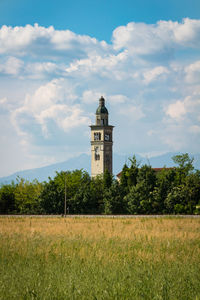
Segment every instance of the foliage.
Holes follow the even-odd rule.
[[[32,182],[27,181],[22,178],[17,178],[17,182],[14,193],[15,197],[15,201],[16,211],[21,214],[31,214],[40,213],[40,204],[39,197],[42,190],[42,184],[40,184],[36,179]]]
[[[190,174],[185,180],[185,184],[180,185],[173,187],[166,197],[165,202],[166,209],[168,213],[187,214],[193,214],[195,211],[196,207],[200,202],[200,178],[198,174]]]
[[[7,214],[11,213],[15,211],[15,189],[16,187],[13,181],[11,184],[7,184],[2,186],[0,189],[0,214]]]
[[[49,182],[45,183],[43,191],[40,197],[41,199],[41,203],[43,210],[47,213],[56,214],[60,214],[64,213],[64,204],[65,194],[66,192],[66,197],[68,212],[73,213],[80,213],[82,209],[82,203],[80,203],[80,195],[83,196],[83,188],[84,190],[84,199],[86,199],[86,194],[87,186],[90,181],[90,177],[89,177],[88,173],[84,172],[81,170],[76,170],[71,172],[69,171],[66,172],[62,171],[59,173],[57,172],[54,179],[49,178]]]
[[[103,203],[104,201],[104,213],[109,215],[110,214],[126,214],[127,212],[127,206],[124,198],[123,197],[123,191],[121,187],[117,181],[113,181],[113,183],[110,188],[106,189],[104,192]]]
[[[178,164],[178,166],[176,174],[176,183],[179,184],[184,184],[186,177],[192,172],[194,168],[193,166],[193,162],[194,158],[190,158],[188,154],[189,153],[184,153],[186,154],[177,155],[172,157],[172,161],[173,160],[175,164]]]
[[[194,158],[190,158],[188,153],[184,153],[186,154],[182,154],[174,156],[172,158],[175,164],[178,164],[179,168],[184,171],[184,172],[186,175],[192,171],[194,169],[193,164]]]
[[[101,175],[96,176],[96,177],[91,179],[90,188],[91,198],[93,202],[96,207],[96,213],[99,214],[103,213],[104,209],[103,196],[103,189],[104,191],[103,182],[103,176]]]
[[[164,202],[168,194],[172,189],[174,186],[176,176],[176,172],[175,168],[168,169],[164,168],[157,174],[156,179],[156,185],[153,191],[153,195],[152,212],[155,213],[169,213],[165,206],[165,202]]]
[[[129,169],[127,165],[125,163],[124,165],[121,173],[120,180],[120,184],[121,186],[124,190],[126,192],[128,185],[128,173]]]
[[[56,181],[49,178],[49,182],[45,182],[44,185],[43,189],[41,195],[40,193],[41,206],[43,213],[50,214],[60,214],[64,212],[64,208],[63,210],[64,204],[64,193],[63,189],[61,189]]]
[[[114,179],[107,169],[104,174],[91,179],[88,173],[82,170],[66,171],[57,172],[55,178],[49,178],[48,182],[39,183],[37,180],[30,182],[21,178],[17,178],[17,182],[0,186],[0,213],[3,214],[63,214],[64,210],[65,196],[66,200],[67,212],[71,214],[175,214],[200,214],[200,171],[193,168],[193,160],[187,153],[179,155],[173,157],[174,162],[179,166],[172,168],[163,168],[158,173],[149,165],[138,166],[141,164],[137,162],[135,155],[131,158],[129,158],[130,166],[124,165],[119,182]]]
[[[156,180],[155,172],[154,171],[150,166],[144,165],[138,170],[137,183],[131,187],[130,191],[126,197],[125,198],[128,204],[128,209],[129,213],[134,214],[148,214],[152,213],[152,193],[155,186]]]
[[[112,183],[112,176],[108,170],[107,167],[103,175],[103,185],[104,189],[110,188]]]

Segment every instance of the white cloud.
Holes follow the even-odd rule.
[[[170,117],[174,119],[178,119],[178,120],[184,116],[187,112],[186,110],[185,103],[179,100],[177,101],[176,102],[169,105],[166,111],[166,114],[170,116]]]
[[[19,73],[21,70],[24,64],[23,61],[15,57],[8,57],[5,62],[0,64],[0,73],[8,74],[11,75],[15,75],[19,74]]]
[[[185,119],[183,118],[190,117],[192,121],[193,120],[197,119],[199,117],[200,107],[200,93],[194,90],[192,94],[191,95],[186,97],[181,101],[182,100],[177,100],[176,102],[169,104],[165,111],[166,115],[170,116],[171,118],[177,120],[182,121]]]
[[[5,97],[0,99],[0,104],[3,105],[7,103],[7,98]]]
[[[134,22],[130,23],[125,26],[121,26],[115,29],[113,33],[113,40],[114,48],[117,50],[123,49],[123,48],[127,49],[131,52],[137,54],[145,54],[149,53],[154,52],[163,47],[164,41],[163,37],[160,36],[159,31],[158,31],[156,26],[144,24],[145,23],[132,23]]]
[[[169,72],[168,68],[162,66],[158,66],[154,68],[145,72],[144,75],[144,80],[146,84],[148,84],[158,79],[164,78],[164,75],[169,74]]]
[[[112,54],[108,54],[110,55],[104,54],[103,56],[99,55],[91,55],[90,54],[88,58],[81,59],[71,63],[66,69],[67,74],[77,74],[84,77],[86,76],[90,76],[94,75],[103,77],[112,78],[114,77],[115,79],[120,80],[124,77],[125,73],[124,68],[124,64],[126,63],[127,59],[127,52],[125,51],[116,55]]]
[[[55,77],[56,75],[58,76],[63,74],[64,72],[64,67],[58,65],[58,64],[50,62],[38,62],[34,63],[28,63],[26,67],[24,77],[28,77],[27,76],[34,79],[38,79],[47,77],[48,75],[53,76]]]
[[[110,123],[115,125],[115,151],[128,153],[135,152],[163,152],[176,150],[185,151],[192,149],[197,152],[200,147],[200,135],[199,131],[200,113],[200,55],[196,50],[199,46],[199,28],[200,20],[184,19],[182,23],[167,21],[160,21],[152,25],[141,23],[131,23],[116,28],[113,33],[113,39],[110,45],[90,37],[76,34],[68,30],[56,30],[52,27],[46,28],[38,25],[21,27],[13,27],[3,26],[0,30],[0,104],[1,116],[11,120],[10,125],[16,130],[17,144],[20,148],[15,152],[20,154],[22,147],[26,156],[26,167],[28,159],[38,163],[59,160],[64,157],[89,150],[88,125],[95,120],[95,111],[98,105],[98,100],[101,95],[105,97],[110,119]],[[0,135],[5,135],[4,144],[7,136],[2,125]],[[8,136],[11,141],[13,133]]]
[[[197,61],[185,67],[186,78],[186,82],[191,83],[195,83],[200,84],[200,61]]]
[[[200,120],[199,114],[200,110],[200,93],[197,88],[190,96],[186,96],[182,101],[178,100],[173,103],[169,104],[165,111],[166,116],[164,117],[163,122],[164,130],[162,130],[162,142],[168,145],[172,149],[184,152],[185,151],[189,151],[185,149],[190,149],[190,152],[197,152],[200,145],[200,128],[199,124]]]
[[[124,95],[111,95],[113,96],[109,96],[109,100],[113,105],[125,103],[130,101],[128,97]]]
[[[35,122],[40,125],[43,133],[44,137],[48,138],[50,133],[48,129],[48,123],[50,120],[55,123],[58,127],[67,132],[73,128],[84,124],[88,124],[89,120],[88,117],[84,116],[81,108],[77,105],[73,104],[76,98],[73,88],[68,85],[67,82],[62,79],[58,80],[54,80],[46,84],[41,86],[37,89],[33,95],[27,95],[23,105],[12,112],[11,118],[12,122],[16,129],[18,133],[23,136],[26,135],[26,130],[23,128],[25,123],[31,125],[31,122]],[[30,124],[28,123],[30,118]]]
[[[125,26],[121,26],[116,28],[113,33],[113,41],[114,47],[117,51],[124,48],[127,49],[134,54],[140,55],[158,53],[158,50],[168,54],[173,53],[174,49],[175,48],[183,46],[189,48],[193,47],[200,48],[200,20],[192,20],[187,18],[181,23],[169,21],[160,21],[155,24],[150,25],[143,23],[137,23],[131,22]]]
[[[97,99],[99,99],[101,97],[101,93],[96,91],[88,90],[87,90],[83,92],[82,97],[82,101],[87,104],[89,104],[96,103]]]
[[[141,107],[134,105],[126,105],[126,106],[121,108],[119,112],[119,114],[125,115],[125,117],[134,122],[144,117],[145,116],[144,112],[143,112]]]
[[[46,137],[48,137],[49,133],[48,128],[48,120],[51,120],[57,124],[59,128],[63,129],[66,133],[67,132],[73,128],[78,127],[82,125],[88,125],[89,121],[87,117],[83,115],[83,112],[78,105],[68,106],[70,105],[62,104],[55,104],[57,105],[52,105],[47,108],[47,109],[43,110],[40,114],[35,116],[36,120],[42,125],[43,132]]]
[[[87,54],[89,52],[94,52],[98,53],[107,50],[109,47],[104,41],[100,42],[95,39],[88,36],[84,36],[78,35],[74,33],[69,30],[55,30],[53,26],[46,28],[35,24],[34,26],[28,25],[24,27],[17,26],[13,28],[5,25],[1,27],[0,32],[0,54],[7,53],[15,53],[16,55],[23,56],[29,53],[34,57],[39,56],[39,57],[56,56],[63,54],[65,56],[70,53],[71,57],[80,57]]]
[[[176,22],[175,23],[175,27],[173,31],[174,32],[175,40],[177,44],[183,45],[186,47],[192,47],[199,48],[200,46],[200,20],[194,20],[187,18],[185,18],[181,24]]]

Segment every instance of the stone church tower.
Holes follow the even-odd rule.
[[[110,173],[111,175],[112,173],[112,148],[113,142],[112,137],[113,127],[115,126],[109,125],[108,116],[108,111],[106,107],[105,106],[105,100],[102,96],[99,100],[99,106],[96,111],[96,123],[97,124],[89,126],[91,127],[91,176],[94,177],[105,172],[106,168],[107,168]]]

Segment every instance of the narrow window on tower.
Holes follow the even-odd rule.
[[[100,160],[100,152],[99,147],[95,147],[95,160]]]

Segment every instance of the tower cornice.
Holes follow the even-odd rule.
[[[89,127],[92,129],[98,130],[107,129],[111,129],[115,127],[116,126],[108,125],[90,125]]]

